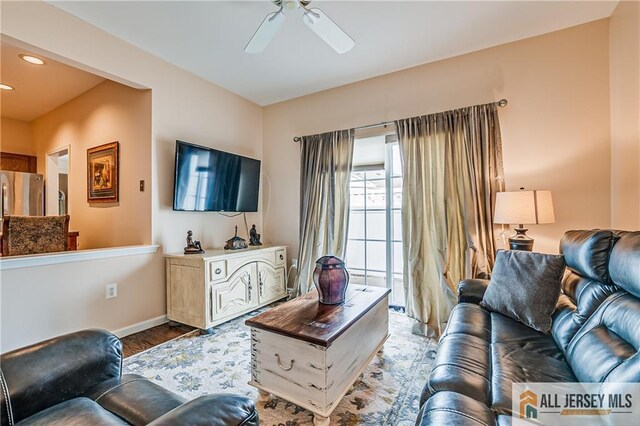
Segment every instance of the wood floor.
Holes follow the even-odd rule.
[[[175,338],[194,330],[194,328],[183,324],[178,324],[174,326],[170,326],[169,323],[161,325],[124,337],[121,339],[123,346],[123,354],[125,358],[148,349]]]

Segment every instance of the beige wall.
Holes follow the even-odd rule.
[[[608,44],[608,19],[599,21],[378,77],[266,107],[264,114],[264,148],[265,169],[271,178],[277,203],[272,203],[267,226],[280,243],[290,244],[294,258],[298,248],[299,177],[299,146],[291,141],[296,136],[358,126],[445,110],[507,98],[510,104],[500,112],[503,141],[505,177],[508,188],[549,189],[553,191],[556,214],[556,224],[531,226],[529,234],[536,240],[536,251],[557,252],[560,237],[567,229],[605,227],[610,225],[610,182]]]
[[[640,28],[640,3],[636,1],[621,1],[610,18],[610,38],[609,42],[610,54],[611,120],[611,206],[612,226],[621,229],[640,229]]]
[[[106,81],[32,122],[33,138],[38,154],[38,172],[46,175],[45,167],[47,154],[70,146],[69,169],[69,199],[70,229],[80,231],[80,249],[86,249],[151,243],[151,193],[149,185],[144,192],[139,192],[139,180],[151,183],[151,90],[138,90],[110,81]],[[115,141],[120,143],[120,172],[119,203],[87,203],[87,149]]]
[[[162,257],[152,254],[145,254],[97,260],[1,271],[2,279],[0,321],[0,351],[4,352],[58,335],[87,328],[103,328],[113,331],[164,315],[164,265]],[[118,298],[105,299],[105,283],[118,283]]]
[[[213,213],[185,213],[172,211],[174,145],[176,138],[257,158],[262,158],[262,108],[255,104],[147,53],[43,2],[1,2],[1,33],[32,47],[32,51],[82,68],[112,80],[152,89],[151,160],[151,181],[146,183],[151,196],[151,214],[144,226],[151,222],[151,241],[161,245],[161,252],[181,251],[185,244],[186,231],[191,229],[205,247],[220,246],[233,234],[233,225],[244,227],[242,217],[229,218]],[[162,252],[143,262],[120,262],[119,258],[104,264],[99,261],[33,268],[29,270],[1,272],[2,330],[12,330],[11,335],[1,335],[2,350],[63,332],[92,326],[110,329],[130,325],[166,314],[164,275]],[[111,282],[128,282],[133,290],[118,296],[118,303],[101,304],[115,300],[103,301],[105,285]],[[62,295],[75,294],[73,315],[64,316],[64,321],[56,321],[56,316],[68,305],[64,298],[54,298],[49,306],[47,298],[57,290]],[[254,223],[261,229],[261,214],[247,214],[249,224]],[[27,310],[33,317],[28,323],[14,313]],[[121,181],[122,185],[138,185],[138,177],[132,182]],[[43,334],[40,330],[43,323],[51,323]],[[97,303],[110,309],[92,309]],[[45,285],[51,289],[44,293],[38,291]],[[108,269],[109,275],[99,274]],[[43,308],[36,310],[34,304]]]
[[[28,155],[36,155],[36,149],[33,143],[30,123],[23,121],[2,117],[0,124],[0,151],[5,152]]]

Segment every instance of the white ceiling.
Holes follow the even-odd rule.
[[[269,0],[257,1],[50,1],[56,6],[167,61],[262,105],[266,105],[429,62],[553,31],[610,16],[618,1],[533,1],[344,1],[314,0],[311,6],[321,8],[356,41],[356,47],[342,55],[336,53],[303,24],[301,15],[289,15],[279,31],[263,53],[254,55],[244,53],[243,49],[265,16],[276,9]]]
[[[104,81],[104,79],[95,75],[47,58],[43,56],[15,46],[2,38],[0,50],[1,64],[1,82],[14,87],[13,91],[0,91],[1,116],[7,118],[29,122],[47,113]],[[20,53],[34,55],[46,61],[46,65],[34,65],[26,62],[19,58]]]

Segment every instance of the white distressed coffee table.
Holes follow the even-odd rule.
[[[252,380],[248,383],[259,390],[261,402],[267,402],[273,394],[314,412],[314,425],[329,425],[329,417],[331,413],[388,338],[388,299],[389,289],[349,285],[345,303],[340,305],[323,305],[319,303],[315,290],[267,311],[245,322],[251,329]]]

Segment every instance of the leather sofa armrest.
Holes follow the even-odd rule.
[[[464,302],[469,303],[479,304],[482,300],[485,292],[489,284],[489,280],[481,279],[466,279],[461,281],[458,285],[458,302],[462,304]]]
[[[151,422],[148,426],[172,426],[176,425],[187,426],[258,426],[259,422],[258,413],[256,409],[255,404],[251,399],[241,396],[229,394],[214,394],[202,396],[180,406]]]
[[[0,361],[12,409],[13,418],[16,423],[25,418],[45,409],[84,394],[87,390],[104,381],[121,375],[122,357],[122,344],[116,336],[104,330],[85,330],[50,339],[30,346],[2,354]]]

